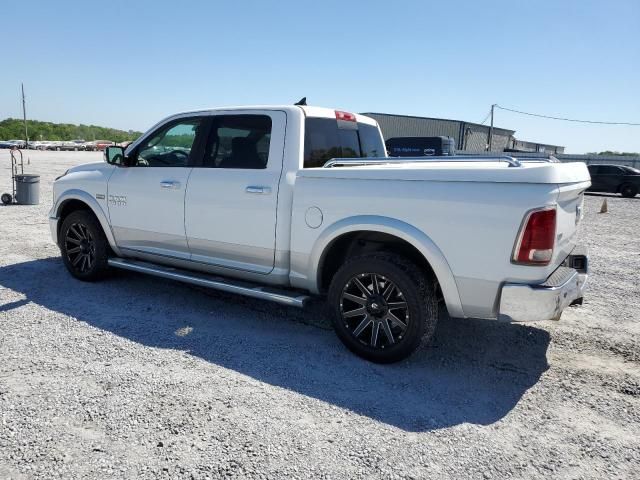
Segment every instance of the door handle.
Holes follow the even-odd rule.
[[[160,187],[164,189],[179,189],[180,187],[180,182],[174,181],[161,181],[160,183]]]
[[[266,186],[247,186],[245,190],[247,193],[258,194],[270,194],[271,192],[271,188]]]

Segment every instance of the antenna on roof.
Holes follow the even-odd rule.
[[[293,105],[303,106],[306,106],[307,104],[306,97],[304,97],[297,102]]]

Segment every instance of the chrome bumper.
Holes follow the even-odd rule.
[[[508,321],[527,321],[558,320],[566,307],[572,304],[581,303],[583,296],[588,275],[587,257],[581,248],[578,253],[570,255],[563,265],[572,265],[559,267],[544,283],[537,285],[515,284],[506,284],[502,287],[498,319]],[[572,268],[573,264],[580,265],[580,269]]]

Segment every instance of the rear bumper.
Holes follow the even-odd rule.
[[[502,288],[498,319],[509,321],[527,321],[558,320],[566,307],[572,304],[581,303],[583,297],[588,276],[588,264],[586,250],[581,247],[577,247],[561,266],[542,284],[536,285],[517,284],[507,283]]]

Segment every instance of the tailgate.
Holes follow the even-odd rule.
[[[571,252],[576,245],[577,241],[576,236],[579,223],[583,217],[584,192],[591,183],[587,181],[573,184],[559,185],[558,189],[557,210],[556,237],[556,242],[552,264],[557,265],[561,264],[564,260]]]

